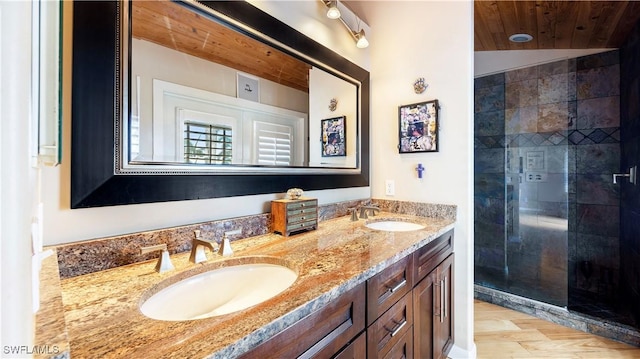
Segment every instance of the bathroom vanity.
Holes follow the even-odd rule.
[[[328,305],[314,312],[242,356],[242,358],[291,358],[295,357],[310,358],[336,357],[341,358],[445,358],[453,342],[452,286],[453,282],[453,229],[386,268],[376,275],[345,293]]]
[[[317,230],[286,237],[273,233],[233,241],[234,256],[229,259],[209,253],[207,263],[195,264],[188,262],[188,252],[171,255],[176,270],[160,274],[154,271],[155,261],[148,261],[61,280],[60,286],[71,357],[128,358],[132,357],[161,358],[307,357],[380,358],[399,356],[421,358],[444,358],[453,341],[453,230],[455,219],[383,212],[367,220],[351,221],[349,215],[319,222]],[[204,319],[181,321],[154,320],[140,313],[140,305],[156,289],[168,280],[185,277],[216,267],[262,260],[283,265],[295,270],[299,277],[290,287],[274,297],[244,310]],[[364,223],[391,219],[422,224],[424,228],[411,231],[382,231],[369,228]]]

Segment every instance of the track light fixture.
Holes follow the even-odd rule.
[[[365,32],[362,28],[359,32],[352,32],[353,35],[356,40],[356,46],[359,48],[365,48],[369,46],[369,43],[365,36]]]
[[[327,17],[331,19],[338,19],[345,27],[349,32],[356,42],[356,46],[359,48],[365,48],[369,46],[369,43],[365,36],[365,33],[363,29],[356,31],[352,30],[350,26],[343,20],[340,10],[338,8],[338,0],[321,0],[327,8]],[[360,19],[354,14],[354,15],[359,23]]]
[[[341,17],[341,13],[337,6],[337,0],[324,0],[323,2],[328,9],[326,14],[328,18],[333,19],[337,19]]]

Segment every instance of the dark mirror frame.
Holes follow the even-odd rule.
[[[73,5],[72,112],[71,171],[71,208],[80,208],[238,196],[286,192],[287,188],[297,187],[306,190],[315,190],[369,186],[369,72],[343,58],[334,52],[244,1],[202,1],[205,5],[255,29],[273,39],[361,82],[360,113],[360,174],[354,174],[176,174],[116,174],[116,144],[119,140],[116,127],[116,119],[121,100],[116,95],[121,84],[118,54],[119,35],[118,6],[123,6],[121,1],[75,1]]]

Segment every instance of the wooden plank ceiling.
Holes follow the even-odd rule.
[[[132,1],[132,37],[139,39],[146,40],[159,45],[233,68],[240,71],[273,81],[277,83],[303,91],[308,93],[308,78],[310,65],[249,37],[236,32],[187,9],[179,4],[168,1]]]
[[[599,48],[618,48],[624,43],[628,35],[640,18],[640,1],[500,1],[474,0],[474,35],[475,51],[541,49],[576,49]],[[509,36],[517,33],[526,33],[533,36],[533,40],[527,43],[514,43],[508,40]]]

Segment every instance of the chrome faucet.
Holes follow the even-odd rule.
[[[140,254],[145,254],[157,251],[162,251],[162,252],[155,267],[156,272],[161,273],[175,269],[171,261],[167,248],[167,244],[159,244],[157,245],[149,246],[140,248]]]
[[[204,239],[200,237],[200,230],[195,230],[194,233],[195,237],[192,241],[192,247],[190,256],[189,261],[195,264],[206,261],[207,259],[205,251],[205,247],[210,249],[214,254],[216,251],[215,246],[217,242]]]
[[[371,205],[367,206],[362,206],[360,209],[360,218],[362,219],[366,219],[368,218],[367,213],[369,210],[372,216],[375,216],[380,210],[378,207]]]

